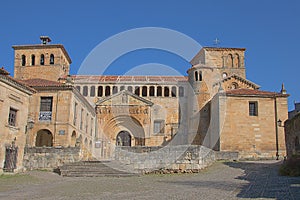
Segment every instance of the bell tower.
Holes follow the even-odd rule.
[[[67,52],[62,44],[50,44],[51,40],[49,36],[40,36],[41,44],[25,45],[17,45],[12,47],[14,50],[14,77],[21,80],[34,79],[44,79],[54,81],[58,81],[59,78],[69,75],[71,60]]]

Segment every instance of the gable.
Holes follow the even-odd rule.
[[[222,80],[214,84],[214,86],[217,86],[221,84],[223,89],[226,91],[228,91],[234,89],[241,89],[239,88],[247,89],[251,89],[256,90],[260,88],[260,86],[250,81],[235,74],[232,75],[227,77],[226,77]]]
[[[114,106],[118,105],[122,106],[123,105],[129,106],[134,105],[145,105],[152,106],[153,104],[152,102],[148,100],[138,96],[126,90],[124,90],[117,93],[115,94],[101,99],[96,102],[96,105],[114,105]]]

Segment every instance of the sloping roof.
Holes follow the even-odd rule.
[[[225,82],[233,78],[234,79],[238,80],[247,84],[251,86],[255,89],[259,89],[260,87],[260,86],[246,79],[235,74],[232,75],[227,77],[226,77],[220,81],[215,83],[214,86],[219,84],[221,82]]]
[[[265,91],[258,90],[246,89],[233,89],[235,90],[230,90],[225,92],[226,95],[229,96],[254,96],[271,97],[286,97],[290,96],[288,94],[284,94],[275,92]]]
[[[20,81],[28,86],[33,87],[60,87],[65,86],[64,84],[54,81],[52,81],[44,79],[29,79],[25,80],[22,80]]]
[[[148,83],[155,82],[184,82],[188,81],[188,77],[186,76],[130,76],[124,75],[126,76],[119,75],[121,76],[115,75],[74,75],[70,76],[76,81],[99,82],[99,83],[104,82],[150,82]]]

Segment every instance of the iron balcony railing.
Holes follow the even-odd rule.
[[[39,121],[51,121],[52,117],[52,112],[50,111],[40,111],[39,116]]]

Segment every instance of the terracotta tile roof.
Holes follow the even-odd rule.
[[[276,96],[277,97],[286,97],[290,96],[288,94],[284,94],[275,92],[265,91],[249,89],[236,89],[234,90],[230,90],[225,92],[227,96],[257,96],[272,97]]]
[[[74,80],[75,81],[82,81],[95,82],[93,81],[100,82],[184,82],[188,81],[188,77],[186,76],[130,76],[124,75],[126,76],[110,75],[72,75],[72,77]]]
[[[9,75],[10,73],[4,69],[4,67],[0,68],[0,74],[3,75]]]
[[[28,86],[33,87],[59,87],[64,86],[64,84],[54,81],[52,81],[44,79],[28,79],[26,80],[21,80],[21,82]]]

